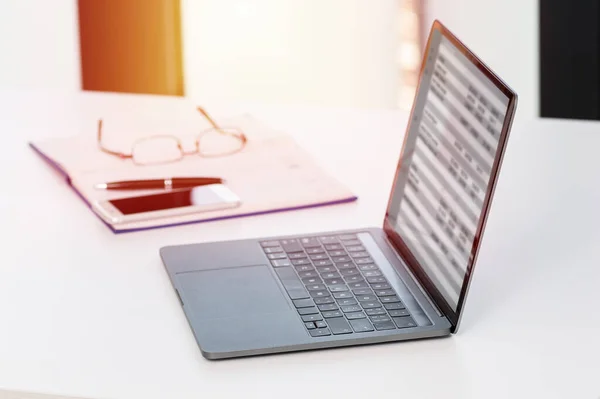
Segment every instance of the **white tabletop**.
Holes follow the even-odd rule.
[[[122,109],[123,104],[153,104],[153,98],[103,94],[60,95],[23,93],[0,94],[0,180],[3,189],[0,198],[0,388],[109,399],[256,397],[415,398],[505,398],[509,397],[592,398],[600,397],[600,180],[600,123],[547,120],[515,123],[459,334],[450,338],[211,362],[202,358],[158,256],[158,248],[165,245],[381,225],[406,122],[406,114],[390,111],[271,106],[248,107],[256,116],[294,135],[330,173],[349,186],[361,199],[353,204],[118,235],[111,233],[43,162],[25,144],[30,139],[82,133],[93,134],[93,120],[101,113]]]

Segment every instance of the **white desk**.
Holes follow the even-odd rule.
[[[361,199],[354,204],[114,236],[26,145],[26,139],[86,132],[93,134],[94,119],[103,111],[151,100],[117,95],[81,94],[68,97],[9,93],[0,96],[0,179],[2,186],[0,205],[1,262],[0,267],[0,388],[116,399],[252,397],[409,398],[598,398],[600,394],[600,176],[600,124],[586,122],[540,121],[515,124],[460,332],[451,338],[211,362],[202,358],[159,259],[157,249],[163,245],[368,226],[381,224],[406,121],[404,114],[387,111],[330,110],[282,107],[250,107],[257,116],[296,135],[329,171],[352,188]]]

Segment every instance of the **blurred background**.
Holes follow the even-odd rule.
[[[91,90],[187,96],[199,100],[239,101],[372,108],[410,108],[424,42],[432,20],[440,19],[519,93],[518,118],[544,116],[598,119],[598,33],[598,1],[582,0],[575,3],[552,0],[296,0],[2,0],[0,8],[0,90],[28,89],[68,91]],[[586,79],[583,85],[576,79]]]

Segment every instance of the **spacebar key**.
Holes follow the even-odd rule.
[[[310,297],[303,284],[298,277],[294,269],[290,267],[283,267],[279,268],[274,269],[278,275],[288,294],[292,300],[308,298]]]

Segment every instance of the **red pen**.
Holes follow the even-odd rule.
[[[161,179],[139,180],[118,181],[95,184],[95,188],[101,190],[133,190],[156,189],[173,189],[188,188],[206,185],[223,183],[223,179],[210,177],[185,177],[181,178],[169,178]]]

